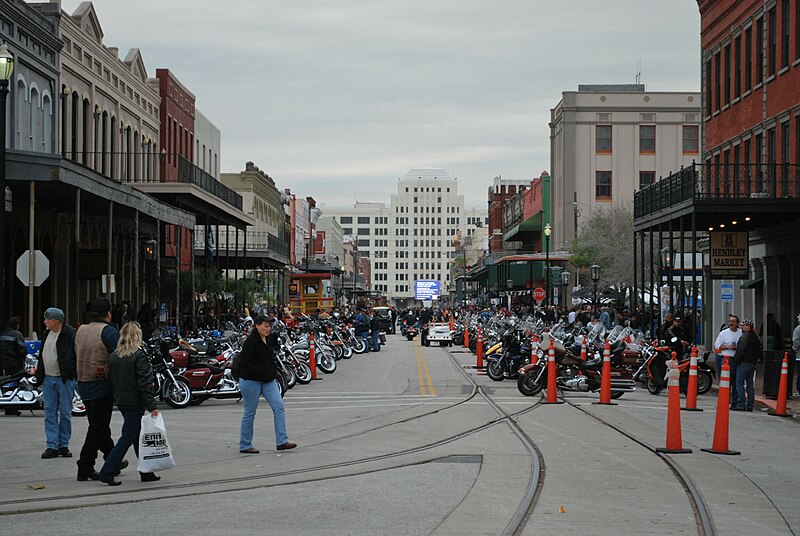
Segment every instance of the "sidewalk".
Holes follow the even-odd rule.
[[[763,395],[764,364],[760,363],[756,368],[755,383],[755,397],[756,403],[760,408],[776,410],[777,405],[777,399],[769,398]],[[800,421],[800,396],[791,396],[795,392],[796,382],[796,378],[792,378],[791,384],[788,387],[788,391],[789,397],[787,401],[787,412],[793,414],[793,418]],[[717,373],[717,381],[711,389],[718,390],[719,373]]]

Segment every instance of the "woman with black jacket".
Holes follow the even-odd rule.
[[[240,390],[242,395],[244,408],[240,432],[240,453],[256,454],[260,453],[253,445],[253,424],[260,396],[263,396],[272,409],[276,439],[277,450],[288,450],[298,446],[288,441],[285,419],[285,412],[276,378],[276,356],[279,346],[277,334],[271,333],[271,323],[267,316],[262,314],[257,316],[254,321],[254,328],[243,344],[237,363]]]
[[[116,350],[108,357],[108,378],[113,387],[114,400],[124,419],[119,440],[109,454],[98,475],[90,477],[112,486],[121,485],[114,477],[128,464],[122,460],[132,445],[138,458],[139,454],[139,440],[142,416],[147,410],[153,418],[159,415],[154,396],[154,375],[152,367],[145,353],[141,348],[142,340],[142,332],[138,322],[127,322],[122,326]],[[140,473],[141,482],[151,482],[161,480],[153,473]]]

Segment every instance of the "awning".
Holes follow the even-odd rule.
[[[757,278],[743,282],[740,286],[740,289],[754,289],[763,287],[764,279],[762,276],[761,278]]]

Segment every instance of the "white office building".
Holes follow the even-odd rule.
[[[407,306],[414,303],[414,281],[419,280],[438,280],[441,284],[442,294],[446,293],[450,279],[450,262],[453,257],[452,240],[459,230],[462,236],[471,236],[478,227],[486,227],[488,211],[479,209],[464,210],[464,197],[458,193],[458,181],[442,168],[413,168],[397,182],[397,193],[392,195],[387,209],[386,203],[355,203],[352,208],[338,209],[323,207],[323,213],[328,216],[334,216],[343,228],[343,233],[356,238],[361,256],[368,255],[372,265],[371,288],[381,292],[397,305]]]
[[[579,85],[578,91],[563,91],[561,101],[551,111],[551,199],[553,236],[550,243],[553,250],[568,250],[578,228],[597,208],[612,205],[632,205],[635,191],[699,159],[700,92],[647,92],[644,85]]]

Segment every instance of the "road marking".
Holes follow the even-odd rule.
[[[428,386],[428,391],[431,396],[436,396],[436,390],[432,382],[432,379],[429,370],[425,352],[424,348],[420,346],[420,351],[425,374]]]
[[[419,349],[419,345],[414,345],[417,364],[418,375],[420,392],[421,395],[426,395],[426,389],[422,369],[421,358]]]

